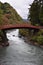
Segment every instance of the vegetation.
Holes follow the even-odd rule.
[[[34,0],[32,4],[30,6],[29,12],[28,19],[30,19],[32,25],[38,26],[40,26],[38,25],[43,26],[43,0]],[[33,31],[35,30],[31,30],[31,31],[28,29],[22,29],[24,30],[20,30],[20,34],[27,37],[31,40],[35,42],[37,42],[37,44],[42,45],[43,45],[43,29],[39,30],[34,36],[34,32]]]
[[[36,42],[41,45],[43,45],[43,30],[41,30],[36,34],[38,35],[32,36],[31,40],[35,41]]]
[[[31,23],[31,24],[36,25],[42,25],[43,27],[43,0],[34,0],[32,4],[33,5],[30,5],[29,13],[30,13],[28,17],[30,19]]]
[[[33,30],[30,31],[29,29],[20,29],[19,33],[23,36],[28,38],[28,40],[35,42],[39,45],[43,45],[43,29],[38,32],[34,35],[33,31],[35,30],[31,31]]]
[[[0,25],[5,25],[14,24],[23,23],[23,21],[21,17],[11,5],[5,2],[5,3],[0,2]],[[0,42],[5,42],[7,40],[5,35],[4,37],[4,33],[5,34],[1,29],[0,32]]]
[[[27,37],[29,36],[29,30],[27,29],[19,29],[19,32],[22,36]]]
[[[21,17],[20,16],[12,6],[9,5],[11,4],[5,3],[1,3],[0,1],[0,25],[3,25],[8,24],[6,25],[13,24],[17,24],[15,23],[19,24],[17,23],[23,23],[23,21]],[[29,22],[33,25],[39,26],[39,25],[43,26],[43,0],[34,0],[32,4],[30,6],[29,13],[30,13],[28,17],[28,20],[29,18],[31,22]],[[20,31],[19,31],[22,36],[23,34],[23,36],[28,38],[29,39],[30,37],[30,41],[31,40],[38,43],[39,45],[43,45],[43,29],[42,29],[34,35],[33,31],[34,33],[34,30],[24,29],[20,29]],[[0,41],[5,38],[4,37],[2,30],[0,30]]]
[[[29,19],[30,17],[31,24],[34,25],[39,26],[39,25],[43,26],[43,0],[34,0],[32,4],[33,5],[30,5],[29,13],[30,13],[28,17]],[[39,44],[43,44],[43,29],[41,30],[37,33],[37,35],[31,37],[32,40],[38,42]]]
[[[0,1],[0,25],[10,24],[23,23],[22,20],[22,18],[21,17],[11,5],[7,3],[1,3]]]

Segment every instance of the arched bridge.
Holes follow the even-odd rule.
[[[35,26],[25,23],[27,24],[16,24],[10,25],[12,24],[8,25],[0,25],[0,30],[2,30],[3,34],[4,35],[1,35],[2,40],[3,39],[4,46],[7,46],[9,44],[6,44],[7,39],[6,34],[6,30],[11,29],[18,29],[22,28],[20,29],[24,28],[28,28],[31,36],[31,33],[33,35],[37,34],[35,33],[37,32],[41,29],[43,29],[43,26]],[[33,31],[33,32],[30,31],[34,30]]]
[[[43,26],[35,26],[28,24],[11,24],[9,25],[0,25],[0,30],[11,29],[16,28],[20,29],[18,28],[24,28],[35,29],[43,29]]]

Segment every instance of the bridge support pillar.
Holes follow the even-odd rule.
[[[5,30],[2,30],[4,37],[5,41],[7,41],[7,38]]]
[[[37,33],[38,31],[39,33],[39,29],[29,29],[29,32],[30,36],[36,35]]]
[[[39,29],[34,29],[33,35],[34,35],[38,34],[36,33],[39,32]]]
[[[29,29],[29,35],[32,36],[33,34],[34,29],[33,31],[33,29]]]
[[[9,45],[6,34],[5,30],[2,30],[3,35],[2,33],[1,37],[2,41],[1,40],[1,45],[4,47]]]

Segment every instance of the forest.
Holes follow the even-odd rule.
[[[28,19],[31,24],[37,26],[43,26],[43,0],[34,0],[32,4],[30,4],[29,12],[28,15]],[[21,35],[28,37],[28,40],[32,40],[33,41],[37,43],[35,44],[42,45],[43,45],[43,29],[41,29],[37,32],[36,33],[35,35],[31,34],[34,32],[32,31],[31,30],[29,34],[29,29],[25,29],[27,30],[24,29],[22,30],[20,30]]]

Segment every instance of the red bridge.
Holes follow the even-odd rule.
[[[15,24],[11,25],[13,24],[7,25],[0,25],[0,30],[9,29],[18,28],[16,29],[21,28],[25,28],[36,29],[43,29],[43,26],[35,26],[25,23],[27,24]]]

